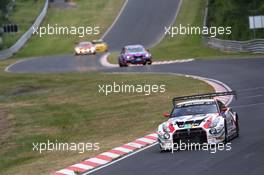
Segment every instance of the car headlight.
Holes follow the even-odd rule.
[[[80,52],[80,49],[79,48],[75,48],[76,53],[77,52]]]
[[[130,56],[126,56],[127,59],[130,59]]]
[[[147,57],[151,57],[151,54],[147,53],[146,56]]]
[[[169,139],[170,138],[170,134],[168,133],[166,133],[163,135],[164,139]]]
[[[163,127],[162,125],[163,130],[165,133],[169,133],[170,131],[170,129],[165,125],[167,124],[163,124]]]

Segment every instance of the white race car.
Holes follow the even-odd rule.
[[[77,44],[74,49],[75,51],[75,55],[79,55],[92,54],[96,54],[96,49],[94,45],[90,42],[81,42]]]
[[[175,148],[175,143],[179,144],[180,143],[210,144],[214,144],[225,143],[231,139],[239,136],[239,129],[238,116],[231,108],[224,105],[219,99],[214,98],[220,96],[235,95],[235,91],[229,91],[231,92],[226,92],[196,95],[191,96],[177,97],[173,99],[174,106],[171,113],[164,113],[164,116],[169,118],[167,121],[159,125],[158,130],[158,140],[161,150],[171,150]],[[177,103],[182,100],[184,102]]]

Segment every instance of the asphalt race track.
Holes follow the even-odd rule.
[[[175,20],[180,1],[181,0],[166,0],[166,4],[161,0],[128,0],[124,7],[125,7],[118,19],[111,29],[105,34],[103,38],[109,45],[111,51],[120,51],[124,45],[129,44],[141,44],[145,46],[151,46],[155,44],[161,40],[164,34],[165,30],[165,26],[170,26]],[[98,70],[103,69],[99,61],[99,57],[102,55],[92,56],[76,56],[72,55],[65,55],[42,57],[34,58],[29,60],[25,59],[25,61],[16,63],[16,64],[9,67],[7,71],[14,72],[23,72],[21,73],[30,72],[66,72],[81,71],[85,71]]]
[[[152,46],[158,42],[163,38],[165,31],[165,27],[171,26],[175,19],[177,14],[177,10],[179,6],[180,0],[166,0],[166,4],[163,0],[128,0],[126,6],[118,19],[111,29],[103,38],[109,45],[111,51],[118,51],[126,45],[133,44],[141,44],[148,48]]]
[[[92,173],[99,175],[166,175],[175,174],[198,175],[217,175],[228,174],[251,175],[262,175],[264,171],[264,99],[264,58],[252,59],[254,58],[243,59],[202,60],[179,64],[160,65],[150,66],[142,66],[123,68],[103,68],[99,62],[99,56],[86,56],[74,58],[73,54],[61,56],[43,57],[21,62],[10,67],[8,70],[14,72],[62,72],[81,71],[100,70],[106,72],[145,72],[178,73],[196,75],[215,79],[223,82],[238,92],[238,99],[231,104],[238,113],[240,118],[240,137],[232,141],[232,150],[219,152],[214,154],[204,151],[184,151],[173,153],[160,153],[158,146],[152,147]],[[104,38],[110,45],[111,50],[116,50],[125,44],[138,43],[148,46],[155,44],[162,37],[162,33],[164,26],[170,24],[174,18],[179,4],[179,0],[129,0],[126,7],[118,20]]]

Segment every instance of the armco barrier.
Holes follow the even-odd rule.
[[[258,39],[246,41],[239,41],[227,40],[223,40],[215,38],[207,37],[205,37],[204,35],[203,40],[209,47],[212,47],[218,49],[222,51],[233,52],[247,52],[260,53],[264,53],[264,39]]]
[[[10,57],[20,50],[22,48],[32,35],[34,31],[33,28],[33,27],[35,28],[39,27],[39,26],[45,17],[48,9],[49,1],[50,0],[46,0],[45,4],[41,12],[37,18],[36,19],[32,26],[22,35],[14,45],[7,49],[0,51],[0,60],[2,60],[6,59]]]

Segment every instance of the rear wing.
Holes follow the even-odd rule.
[[[178,101],[190,100],[201,99],[205,99],[217,97],[222,96],[227,96],[231,95],[235,96],[236,100],[237,98],[237,96],[236,91],[229,91],[225,92],[211,93],[201,94],[186,96],[182,96],[173,98],[173,104],[175,107]]]

